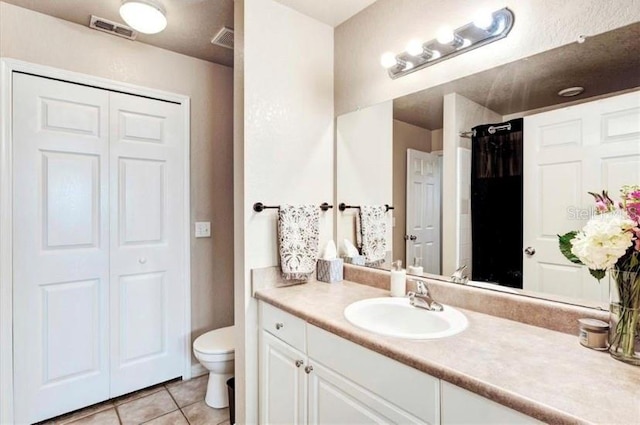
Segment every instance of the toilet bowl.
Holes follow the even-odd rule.
[[[229,405],[226,381],[234,376],[234,326],[231,326],[210,331],[196,338],[193,344],[193,351],[195,356],[203,367],[209,371],[209,377],[207,390],[205,400],[206,404],[214,408],[225,408]]]

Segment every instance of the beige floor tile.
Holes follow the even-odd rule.
[[[111,409],[99,412],[94,414],[69,423],[69,425],[121,425],[117,414],[115,408],[111,408]]]
[[[177,406],[166,389],[162,388],[161,390],[150,395],[120,405],[116,407],[121,421],[124,425],[137,425],[159,417],[167,413],[177,410]]]
[[[167,388],[180,408],[194,403],[198,401],[204,400],[208,382],[208,374],[186,381],[180,381],[173,383],[167,385]]]
[[[108,401],[97,404],[91,406],[56,417],[41,423],[41,425],[64,425],[77,420],[114,407],[113,403],[111,401]]]
[[[186,419],[181,411],[177,409],[177,411],[172,412],[152,420],[143,424],[145,425],[189,425]]]
[[[134,400],[153,394],[160,391],[164,389],[164,384],[159,384],[152,387],[150,387],[137,391],[121,396],[113,400],[113,402],[116,406],[127,403]]]
[[[220,409],[216,409],[209,407],[203,400],[183,408],[182,410],[191,425],[216,425],[229,419],[229,412],[228,408]]]
[[[223,422],[217,425],[231,425],[230,422],[230,420],[227,420]]]

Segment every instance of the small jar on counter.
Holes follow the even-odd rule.
[[[604,351],[608,349],[609,345],[608,342],[609,324],[605,322],[595,319],[585,318],[578,320],[580,325],[579,332],[579,340],[582,345],[591,349]]]

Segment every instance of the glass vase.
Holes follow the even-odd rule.
[[[634,272],[615,269],[611,269],[609,273],[610,287],[610,316],[609,351],[612,357],[623,362],[640,366],[640,272]]]

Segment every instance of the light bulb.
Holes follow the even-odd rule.
[[[433,50],[432,53],[432,55],[430,59],[431,60],[439,59],[441,57],[441,53],[437,50]]]
[[[414,68],[414,64],[410,61],[406,61],[404,69],[404,71],[406,71],[410,70]]]
[[[414,56],[418,56],[422,54],[424,50],[423,45],[419,40],[413,39],[407,44],[406,48],[406,52],[410,55]]]
[[[466,38],[462,40],[464,41],[460,47],[460,49],[468,47],[471,45],[471,40],[470,40]]]
[[[455,35],[451,27],[447,26],[443,26],[438,30],[437,35],[437,41],[441,44],[446,45],[450,44],[454,41],[455,37]]]
[[[125,0],[122,4],[119,10],[121,16],[127,24],[139,32],[146,34],[154,34],[160,32],[165,29],[167,25],[167,21],[164,10],[160,4],[153,0]]]
[[[396,56],[394,53],[390,52],[386,52],[381,56],[380,60],[380,64],[385,68],[390,68],[396,65],[397,65],[397,61]]]
[[[487,10],[480,10],[476,15],[473,22],[476,27],[485,30],[489,30],[493,26],[494,22],[493,14]]]

